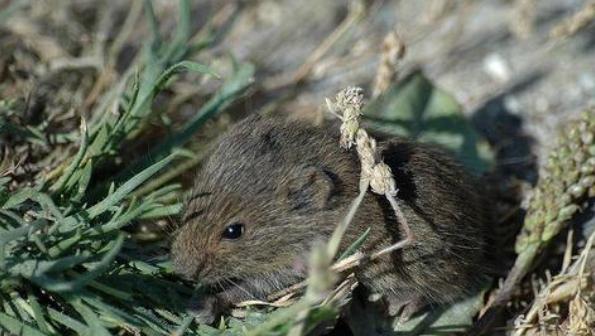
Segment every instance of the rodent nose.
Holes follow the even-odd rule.
[[[189,256],[182,256],[174,254],[173,262],[174,270],[175,272],[184,278],[190,280],[197,280],[197,279],[205,268],[205,266],[203,262],[197,258],[192,258]]]
[[[197,280],[197,279],[205,269],[205,262],[204,258],[197,253],[192,253],[192,249],[186,248],[178,241],[173,244],[171,252],[172,261],[175,272],[184,278],[190,280]]]

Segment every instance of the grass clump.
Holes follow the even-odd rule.
[[[172,82],[178,73],[188,71],[214,76],[214,72],[207,66],[186,59],[209,44],[210,35],[198,43],[191,42],[190,12],[189,1],[180,0],[178,24],[170,43],[159,35],[159,27],[150,2],[145,2],[146,16],[153,30],[151,42],[145,45],[138,58],[111,89],[106,91],[94,109],[83,118],[78,129],[64,131],[54,138],[48,138],[48,122],[32,125],[21,120],[19,102],[8,100],[1,101],[0,125],[3,157],[0,172],[0,333],[24,335],[58,335],[71,334],[94,335],[129,334],[164,335],[183,329],[190,334],[197,334],[200,327],[190,326],[185,304],[194,289],[172,277],[167,259],[157,246],[139,247],[124,229],[132,223],[176,216],[182,208],[180,200],[183,196],[180,184],[168,182],[182,173],[180,169],[166,179],[160,179],[165,170],[180,166],[188,168],[196,161],[192,152],[180,150],[198,128],[242,94],[250,84],[253,70],[250,65],[238,64],[231,75],[182,129],[174,132],[134,161],[125,161],[126,148],[142,137],[159,112],[153,108],[156,96]],[[133,193],[144,185],[142,197]],[[18,153],[38,153],[19,157]]]

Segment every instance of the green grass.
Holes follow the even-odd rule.
[[[151,108],[156,95],[173,81],[178,73],[188,71],[216,76],[209,67],[186,60],[191,54],[207,46],[210,36],[196,45],[190,43],[190,13],[188,1],[180,1],[180,14],[177,28],[170,43],[160,36],[150,1],[145,2],[146,16],[153,30],[152,40],[145,48],[135,71],[128,71],[120,80],[120,84],[103,95],[109,104],[100,104],[87,121],[81,120],[80,131],[62,134],[67,143],[46,155],[63,158],[62,164],[50,172],[41,172],[34,177],[32,185],[9,188],[12,182],[8,176],[0,178],[0,330],[19,335],[61,335],[70,334],[93,335],[129,334],[166,335],[173,332],[195,334],[206,327],[191,325],[186,311],[187,297],[193,293],[193,288],[173,277],[165,254],[150,258],[146,248],[138,247],[123,229],[140,220],[166,218],[180,214],[183,191],[180,185],[169,181],[185,171],[178,169],[166,179],[159,178],[174,167],[191,168],[195,158],[182,148],[195,132],[210,118],[217,114],[242,94],[252,81],[253,69],[250,64],[238,64],[232,76],[223,79],[220,89],[197,112],[185,126],[149,150],[147,154],[119,169],[117,176],[101,176],[101,172],[113,166],[125,146],[137,139],[156,112]],[[51,146],[40,128],[12,123],[10,117],[18,112],[11,102],[2,101],[1,132],[16,137],[26,146]],[[118,105],[116,115],[107,110],[114,103]],[[135,197],[134,192],[144,186],[143,194]],[[69,152],[75,153],[71,157],[63,155]]]

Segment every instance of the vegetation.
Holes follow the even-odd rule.
[[[240,307],[216,327],[196,324],[188,307],[189,299],[201,289],[174,276],[168,258],[168,237],[182,208],[190,174],[201,163],[206,145],[239,115],[230,108],[245,103],[246,92],[267,89],[254,82],[255,67],[227,55],[213,60],[214,49],[235,17],[222,10],[199,29],[193,24],[190,0],[179,0],[176,28],[160,23],[151,1],[132,1],[125,17],[116,18],[107,5],[68,15],[81,17],[62,31],[60,43],[38,32],[33,18],[19,13],[35,14],[30,1],[13,1],[0,12],[0,104],[0,334],[32,336],[43,335],[298,335],[333,324],[348,301],[356,280],[334,262],[348,261],[366,235],[345,252],[322,247],[312,252],[309,284],[295,289],[292,297],[274,297],[268,305]],[[571,266],[572,246],[556,259],[563,260],[562,277],[534,289],[525,276],[541,264],[540,257],[595,195],[595,111],[589,110],[561,135],[560,143],[553,151],[534,190],[516,242],[517,260],[500,289],[496,280],[472,298],[418,317],[403,326],[364,313],[350,326],[354,329],[397,330],[406,334],[442,334],[461,330],[493,331],[501,314],[523,326],[518,334],[530,329],[533,321],[521,319],[522,309],[504,314],[505,306],[528,300],[525,310],[538,311],[555,293],[564,295],[555,302],[568,320],[566,329],[587,333],[594,326],[593,287],[587,280],[586,261],[590,245]],[[489,145],[462,114],[461,106],[445,91],[436,87],[421,71],[414,71],[395,83],[396,73],[389,74],[389,83],[372,97],[364,110],[365,126],[372,130],[439,143],[454,151],[473,172],[485,173],[495,164]],[[107,39],[96,38],[90,42],[73,41],[72,35],[102,34],[117,25],[118,29]],[[343,25],[308,62],[314,62],[349,28]],[[298,87],[314,66],[307,62],[291,81]],[[364,11],[359,7],[345,20],[346,26],[361,19]],[[393,69],[405,52],[401,51],[385,59]],[[486,293],[493,293],[496,299],[486,302]],[[73,59],[64,49],[80,56]],[[340,235],[328,244],[336,246]],[[280,88],[278,82],[267,95]],[[262,110],[275,108],[273,102]],[[89,18],[94,24],[81,24]]]

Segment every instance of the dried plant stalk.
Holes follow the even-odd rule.
[[[511,30],[518,38],[525,39],[529,38],[533,30],[534,23],[536,10],[536,0],[516,0],[514,4],[513,14],[511,19],[510,26]]]
[[[394,30],[385,36],[382,46],[382,53],[379,66],[374,81],[372,93],[373,98],[378,96],[385,92],[396,79],[398,74],[398,64],[404,57],[406,53],[406,47],[400,36]]]
[[[565,19],[564,21],[557,25],[551,30],[550,35],[553,38],[560,38],[569,37],[575,34],[584,28],[588,25],[595,20],[595,2],[592,1],[588,3],[578,12],[569,18]]]
[[[357,22],[364,18],[366,11],[365,1],[358,0],[350,2],[349,13],[345,18],[325,40],[315,49],[301,66],[296,70],[288,74],[284,74],[266,80],[263,85],[268,91],[275,90],[290,85],[294,85],[305,80],[315,66],[332,48]]]
[[[512,335],[515,336],[522,336],[529,330],[539,325],[547,325],[547,321],[541,320],[539,324],[532,323],[541,316],[539,313],[546,309],[546,306],[561,301],[570,301],[569,324],[566,326],[570,335],[593,335],[590,332],[592,324],[595,323],[595,316],[593,316],[593,309],[586,305],[586,301],[581,295],[582,290],[585,288],[589,279],[589,271],[585,272],[585,266],[587,263],[595,237],[595,233],[592,233],[586,245],[580,255],[570,267],[565,268],[556,276],[549,281],[548,284],[541,289],[526,315],[518,317],[515,323],[515,330]],[[567,250],[572,250],[569,244]]]
[[[413,241],[413,236],[408,223],[401,210],[396,197],[398,190],[394,179],[390,167],[382,161],[379,154],[376,149],[376,140],[368,135],[365,129],[360,128],[361,111],[363,104],[363,89],[356,87],[350,87],[338,93],[334,103],[328,99],[326,101],[329,109],[334,115],[338,115],[337,111],[342,111],[342,115],[338,117],[342,120],[340,146],[348,150],[355,143],[361,166],[360,192],[364,192],[370,187],[373,192],[385,196],[388,200],[395,213],[397,219],[406,237],[403,241],[399,242],[388,248],[389,252],[407,245]],[[356,206],[355,203],[352,208]]]

